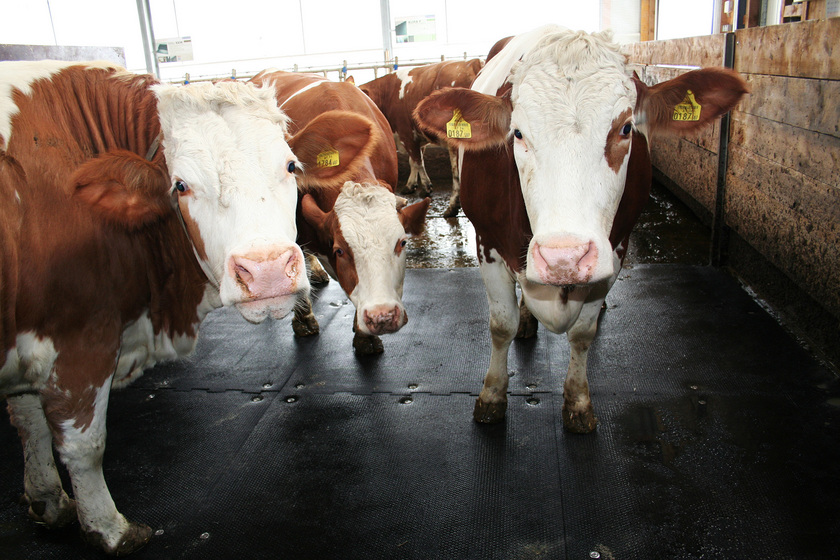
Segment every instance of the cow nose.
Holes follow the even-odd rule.
[[[534,243],[534,261],[540,278],[547,284],[559,285],[570,284],[579,284],[588,282],[597,263],[598,252],[595,242],[570,236],[552,240],[545,244]]]
[[[257,299],[287,295],[296,290],[299,275],[303,269],[302,262],[293,247],[278,254],[276,252],[262,253],[250,253],[246,255],[236,255],[231,257],[231,267],[234,278],[238,284],[244,288],[250,298]]]
[[[399,305],[391,306],[382,305],[369,308],[363,311],[363,319],[366,326],[372,334],[376,335],[396,332],[407,322],[407,316],[400,307]]]

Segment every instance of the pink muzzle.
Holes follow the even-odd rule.
[[[591,240],[585,240],[572,236],[564,236],[552,239],[544,244],[534,242],[532,252],[533,262],[540,282],[550,285],[566,285],[585,284],[591,281],[593,273],[598,262],[598,252],[595,242]]]
[[[266,253],[252,252],[245,255],[232,256],[229,261],[229,272],[246,293],[246,298],[250,300],[256,300],[281,297],[292,295],[298,291],[301,275],[305,274],[305,269],[301,253],[295,246],[279,252],[270,252]]]

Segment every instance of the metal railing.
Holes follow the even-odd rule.
[[[361,70],[374,70],[374,79],[378,77],[379,71],[384,70],[386,74],[396,71],[400,67],[416,67],[449,60],[467,60],[473,58],[484,58],[484,56],[468,56],[468,52],[464,52],[463,56],[446,58],[445,55],[441,55],[439,60],[435,59],[411,59],[406,62],[400,62],[398,57],[379,63],[349,65],[345,59],[341,66],[317,66],[301,67],[296,63],[290,68],[278,68],[282,70],[321,74],[326,77],[333,73],[337,73],[338,81],[344,81],[352,71]],[[257,73],[238,74],[234,67],[229,74],[212,74],[204,75],[193,78],[189,73],[185,73],[184,78],[164,80],[169,83],[179,84],[225,80],[247,80],[257,75]]]

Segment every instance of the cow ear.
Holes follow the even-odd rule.
[[[637,90],[636,119],[638,126],[649,133],[658,132],[668,132],[680,134],[688,134],[699,131],[733,108],[749,90],[748,86],[736,71],[724,68],[706,68],[688,72],[670,80],[648,87],[634,75],[634,81]]]
[[[511,108],[508,99],[484,94],[464,88],[449,88],[434,92],[419,103],[413,114],[414,119],[422,130],[446,142],[454,147],[462,147],[466,150],[480,150],[506,143],[510,130]]]
[[[425,218],[432,198],[427,197],[422,200],[411,205],[403,207],[398,210],[398,216],[400,221],[403,226],[406,233],[410,235],[419,235],[423,230]]]
[[[313,187],[339,185],[350,179],[362,167],[366,164],[378,138],[374,123],[361,115],[344,111],[327,111],[314,119],[290,139],[289,144],[294,154],[303,164],[303,173],[297,178],[301,187]]]
[[[355,85],[355,80],[353,76],[352,75],[348,75],[345,79],[344,81]]]
[[[304,194],[301,199],[301,210],[303,217],[309,224],[317,229],[323,229],[328,215],[319,207],[313,197],[309,194]]]
[[[168,178],[164,169],[136,154],[125,150],[113,150],[83,163],[76,169],[71,178],[75,197],[90,207],[97,214],[110,223],[130,230],[139,228],[156,221],[171,211],[167,194]]]

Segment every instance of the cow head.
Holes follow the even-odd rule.
[[[365,334],[379,335],[397,331],[407,322],[407,315],[401,301],[406,262],[405,248],[408,236],[419,234],[422,230],[426,213],[430,203],[429,197],[408,207],[388,189],[380,185],[362,184],[349,181],[344,184],[330,212],[323,211],[312,196],[306,194],[300,203],[304,219],[318,232],[319,239],[333,247],[324,265],[339,282],[357,309],[355,328]]]
[[[627,180],[628,165],[636,136],[642,157],[648,158],[643,136],[659,130],[690,133],[703,127],[733,107],[747,90],[743,81],[733,72],[719,68],[693,71],[649,89],[627,71],[625,58],[607,33],[587,34],[550,26],[512,39],[485,67],[470,90],[455,88],[434,93],[417,106],[414,117],[423,128],[465,150],[478,150],[507,145],[512,152],[533,236],[528,247],[525,274],[529,281],[552,285],[586,284],[609,278],[616,272],[617,260],[613,256],[610,232]],[[695,120],[684,120],[681,106],[694,104],[701,107]]]
[[[74,175],[76,194],[114,225],[129,229],[143,227],[174,211],[180,214],[197,258],[210,282],[218,288],[222,305],[235,305],[247,320],[258,322],[269,316],[280,318],[290,312],[299,296],[309,291],[302,252],[295,243],[296,229],[295,217],[298,194],[297,180],[305,167],[317,168],[315,157],[348,134],[355,136],[369,134],[369,122],[357,122],[340,129],[318,126],[293,138],[304,147],[301,158],[294,155],[287,140],[287,117],[278,108],[272,91],[249,84],[227,82],[213,85],[198,84],[187,87],[155,86],[166,165],[165,169],[131,152],[120,150],[108,152],[83,164]],[[308,174],[317,182],[318,171]]]

